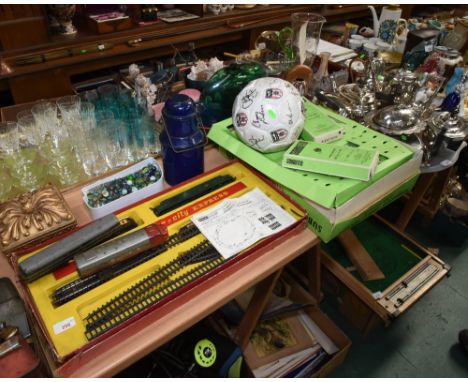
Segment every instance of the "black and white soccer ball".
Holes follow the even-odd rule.
[[[297,89],[290,83],[279,78],[265,77],[252,81],[238,94],[233,105],[233,124],[240,139],[249,146],[261,152],[273,152],[283,150],[290,146],[299,136],[304,125],[305,118],[303,100]]]

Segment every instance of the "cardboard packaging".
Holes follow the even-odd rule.
[[[364,219],[410,190],[414,185],[419,175],[422,156],[421,152],[416,152],[407,145],[328,110],[324,109],[325,113],[342,122],[344,127],[344,136],[341,140],[331,143],[340,146],[353,146],[367,149],[377,149],[380,154],[380,161],[373,177],[366,182],[284,168],[281,164],[283,159],[284,151],[266,154],[261,153],[251,148],[240,141],[231,126],[231,119],[224,120],[212,126],[208,135],[210,139],[227,151],[250,164],[270,178],[299,204],[308,211],[309,226],[322,240],[327,242],[344,230]]]
[[[144,309],[125,313],[125,317],[131,317],[131,320],[113,321],[110,331],[107,326],[95,336],[89,336],[87,317],[94,311],[116,297],[169,263],[176,260],[179,256],[204,241],[204,236],[199,234],[172,247],[140,264],[103,282],[59,306],[54,306],[51,296],[57,289],[77,279],[78,275],[75,264],[71,263],[30,283],[23,283],[25,299],[56,361],[60,363],[75,356],[79,358],[83,351],[91,351],[97,345],[110,339],[125,338],[125,330],[131,331],[143,316],[158,315],[158,309],[196,286],[201,285],[219,272],[228,273],[231,266],[242,260],[255,256],[267,246],[279,239],[283,239],[296,229],[305,229],[306,213],[271,182],[247,166],[236,160],[165,191],[148,197],[116,213],[119,219],[131,218],[138,224],[135,229],[142,228],[154,223],[166,226],[171,236],[189,223],[192,215],[207,209],[223,200],[240,196],[257,187],[270,197],[275,203],[283,207],[295,220],[293,225],[257,242],[248,249],[222,262],[198,277],[186,283],[182,282],[167,295],[163,294],[161,299],[152,304],[140,304]],[[234,177],[235,181],[192,201],[182,205],[158,217],[154,214],[153,209],[163,201],[180,194],[214,177],[228,174]],[[22,261],[43,248],[33,248],[31,252],[20,258],[15,258],[14,266],[17,274]],[[185,266],[176,275],[180,276],[200,265],[196,263]]]
[[[285,152],[282,163],[283,167],[346,178],[368,181],[373,175],[377,166],[379,157],[376,150],[367,150],[356,148],[323,144],[298,140]]]
[[[342,138],[344,132],[342,124],[339,120],[332,117],[324,112],[324,108],[305,100],[306,113],[305,124],[302,134],[303,138],[308,141],[313,141],[319,143],[329,143],[341,138]]]
[[[231,128],[232,122],[230,118],[215,124],[210,129],[208,137],[226,150],[255,167],[261,172],[278,183],[286,187],[293,188],[297,193],[310,199],[326,208],[335,208],[342,205],[413,157],[414,150],[405,144],[383,134],[366,127],[326,109],[324,109],[326,113],[338,120],[343,122],[345,133],[343,138],[333,143],[341,146],[351,145],[366,149],[377,149],[380,154],[380,162],[377,167],[374,177],[368,182],[364,182],[352,179],[341,179],[331,176],[309,173],[287,169],[281,166],[284,151],[265,154],[259,152],[248,146],[238,139],[236,132]]]
[[[336,351],[331,353],[329,359],[314,371],[304,375],[304,377],[326,377],[339,365],[345,360],[351,345],[351,341],[320,309],[317,304],[317,302],[303,287],[294,276],[287,271],[284,271],[281,276],[280,284],[284,287],[285,295],[281,297],[288,299],[295,304],[308,304],[308,307],[303,308],[304,314],[308,316],[314,323],[318,329],[322,331],[327,340],[332,343]],[[247,365],[251,370],[255,368],[251,361],[249,362],[248,354],[255,354],[250,344],[244,351],[244,358]],[[278,317],[286,318],[297,315],[297,311],[280,314]],[[265,357],[254,359],[265,363]],[[302,345],[299,342],[295,347]],[[306,332],[305,336],[310,336]],[[288,375],[284,373],[283,377]],[[276,357],[279,357],[277,352]],[[227,333],[232,335],[233,333]]]
[[[308,211],[308,227],[320,237],[322,241],[327,242],[348,228],[364,220],[371,215],[400,197],[412,189],[418,179],[421,160],[421,154],[409,161],[379,181],[374,183],[365,190],[341,206],[333,208],[325,208],[312,200],[301,195],[291,188],[281,187],[288,195],[300,205]]]
[[[330,360],[317,370],[314,374],[308,377],[322,378],[326,377],[338,366],[343,363],[346,358],[351,345],[351,341],[334,323],[328,316],[326,316],[316,305],[305,309],[306,312],[315,323],[320,327],[339,349],[337,353],[333,354]],[[304,304],[309,303],[313,303],[313,299],[307,291],[298,284],[291,275],[284,273],[282,277],[292,286],[290,297],[295,302]]]

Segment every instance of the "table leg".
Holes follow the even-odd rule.
[[[384,279],[385,276],[363,245],[351,229],[347,229],[338,235],[338,240],[343,247],[348,257],[356,268],[361,277],[365,280],[377,280]]]
[[[308,275],[309,291],[311,295],[315,298],[318,305],[321,300],[321,274],[320,270],[321,262],[321,253],[320,244],[317,244],[307,253],[308,257]]]
[[[258,283],[255,288],[255,291],[237,331],[236,336],[237,342],[241,349],[244,350],[248,344],[251,335],[256,325],[268,302],[274,287],[282,272],[282,268],[277,271]]]
[[[408,224],[415,212],[418,206],[435,177],[437,173],[425,173],[427,174],[422,174],[413,190],[411,195],[405,204],[397,220],[395,225],[403,231],[405,230]]]

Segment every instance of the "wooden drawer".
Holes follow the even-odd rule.
[[[375,322],[375,316],[379,318],[385,325],[389,325],[392,320],[410,308],[426,293],[445,277],[451,268],[426,248],[385,220],[376,215],[353,228],[355,234],[385,275],[383,280],[364,281],[353,268],[343,249],[337,240],[322,245],[323,285],[324,290],[335,296],[341,311],[358,329],[367,333]]]

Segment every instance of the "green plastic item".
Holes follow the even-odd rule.
[[[216,72],[207,83],[203,90],[200,101],[202,105],[202,118],[204,126],[208,127],[217,122],[231,117],[232,113],[232,107],[237,94],[250,82],[258,78],[268,76],[264,66],[258,63],[250,63],[235,63]]]
[[[215,345],[210,340],[206,339],[201,339],[203,340],[198,341],[194,349],[194,355],[196,363],[200,366],[206,368],[213,366],[215,362],[217,357],[217,353]]]
[[[379,180],[412,158],[415,152],[408,146],[392,138],[373,130],[324,108],[313,104],[309,100],[304,100],[307,113],[313,112],[314,108],[319,108],[344,129],[343,138],[328,144],[355,147],[371,150],[378,150],[380,155],[379,162],[375,173],[371,180],[367,181],[354,180],[290,169],[285,168],[281,165],[285,151],[263,154],[249,147],[239,140],[233,127],[231,117],[213,125],[209,132],[208,137],[220,146],[246,162],[279,184],[292,189],[299,194],[326,208],[336,208],[342,205]],[[301,139],[305,139],[302,135]]]

